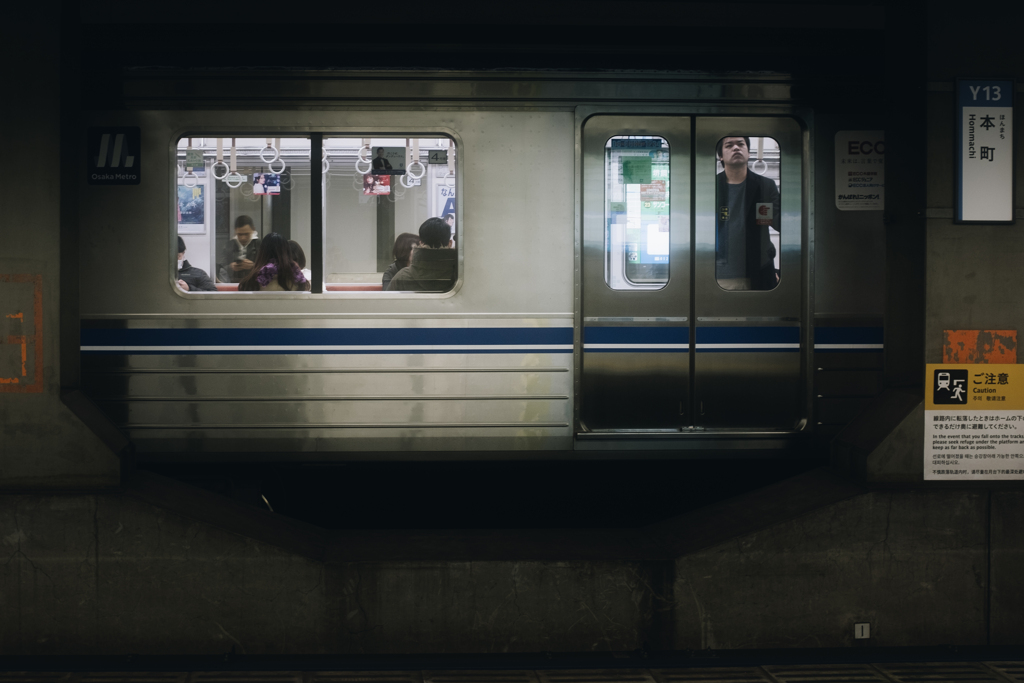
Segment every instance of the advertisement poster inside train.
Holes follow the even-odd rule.
[[[390,176],[373,173],[366,173],[363,178],[363,195],[390,195]]]
[[[405,175],[406,147],[377,147],[373,148],[373,155],[371,161],[371,172],[377,175]]]
[[[925,373],[924,479],[936,481],[949,480],[1024,480],[1024,366],[1015,364],[987,364],[955,365],[929,364]]]
[[[835,138],[835,200],[837,209],[845,211],[874,210],[884,210],[885,192],[885,148],[884,131],[837,131]]]
[[[205,185],[201,184],[189,187],[182,184],[177,186],[178,194],[178,234],[205,234],[206,213],[205,208]]]

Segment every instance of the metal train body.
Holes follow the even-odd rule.
[[[121,187],[82,186],[82,372],[84,389],[133,443],[140,461],[339,461],[344,459],[606,457],[625,452],[681,455],[782,450],[832,435],[880,386],[884,273],[881,211],[838,211],[834,198],[834,142],[837,131],[881,129],[873,119],[818,110],[813,99],[794,99],[794,83],[778,76],[495,74],[357,74],[238,81],[217,77],[144,77],[127,83],[128,110],[92,112],[89,127],[136,126],[141,129],[141,184]],[[181,138],[306,136],[312,133],[357,138],[450,138],[456,149],[458,283],[449,293],[407,294],[334,287],[320,293],[183,293],[173,284]],[[729,291],[716,282],[716,143],[729,134],[777,141],[781,188],[778,286],[770,291]],[[614,288],[610,283],[608,198],[610,139],[661,139],[671,176],[666,207],[670,272],[665,280]]]

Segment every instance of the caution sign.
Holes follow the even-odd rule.
[[[924,455],[924,480],[1009,480],[1024,479],[1024,366],[1014,364],[943,365],[929,364],[926,371]]]
[[[90,128],[88,132],[87,160],[88,174],[89,185],[137,185],[141,182],[140,166],[141,135],[139,127],[112,127],[108,128]]]

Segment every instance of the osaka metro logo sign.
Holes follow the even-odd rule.
[[[141,179],[141,135],[139,127],[112,127],[110,128],[90,128],[88,134],[87,160],[88,174],[89,185],[138,185]]]

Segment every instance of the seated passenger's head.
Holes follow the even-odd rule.
[[[413,248],[420,243],[420,239],[417,235],[410,233],[402,233],[396,239],[393,249],[393,257],[400,267],[404,267],[409,265]]]
[[[247,246],[255,234],[253,219],[245,215],[240,215],[235,222],[235,237],[242,246]]]
[[[455,222],[455,218],[454,214],[447,214],[444,218],[444,219],[449,226],[453,226]]]
[[[177,259],[179,262],[184,259],[184,254],[186,250],[186,246],[182,237],[178,236],[177,239],[177,249],[178,247]],[[179,263],[179,269],[181,264]]]
[[[276,279],[283,290],[290,291],[296,289],[309,290],[309,283],[304,281],[302,274],[297,272],[296,264],[292,257],[291,248],[288,240],[278,233],[271,232],[259,241],[259,246],[252,271],[242,279],[238,286],[241,291],[257,291],[261,289],[260,278],[269,276],[261,272],[263,268],[273,262],[276,266]]]
[[[306,268],[306,260],[303,249],[301,247],[295,240],[289,240],[288,242],[292,259],[294,261],[298,264],[300,269]]]
[[[737,165],[741,164],[745,165],[749,159],[750,140],[749,136],[727,136],[718,141],[716,152],[719,160],[725,165]]]
[[[450,227],[446,221],[440,218],[434,217],[426,220],[419,228],[419,238],[421,243],[425,246],[432,248],[448,248],[451,244],[451,231]]]

